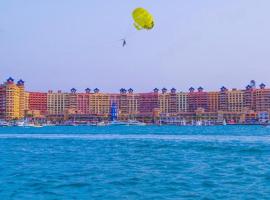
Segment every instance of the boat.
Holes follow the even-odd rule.
[[[140,122],[136,120],[128,120],[127,124],[128,123],[127,125],[132,126],[146,126],[146,123]]]
[[[16,123],[15,121],[15,126],[22,127],[26,126],[28,124],[24,121],[17,121]]]
[[[113,126],[126,126],[129,124],[126,122],[121,121],[113,120],[115,121],[111,121],[108,125]]]
[[[147,123],[140,122],[136,120],[128,120],[127,122],[123,121],[119,121],[115,120],[111,122],[107,125],[114,126],[145,126],[146,124]]]
[[[5,121],[0,121],[0,127],[6,127],[11,125],[7,122]]]
[[[14,124],[14,126],[28,128],[32,127],[35,128],[39,128],[44,126],[40,125],[42,124],[30,123],[26,120],[22,120],[24,121],[16,121]]]
[[[200,121],[196,121],[196,126],[202,126],[202,121],[198,120]]]
[[[55,124],[47,123],[43,124],[42,126],[48,127],[55,126]]]
[[[38,124],[28,123],[30,124],[27,123],[24,127],[38,128],[44,127],[42,125]]]
[[[102,121],[103,122],[99,122],[95,125],[100,126],[106,126],[107,124],[106,123]]]

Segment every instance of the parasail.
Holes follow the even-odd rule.
[[[142,8],[137,8],[133,11],[132,15],[134,20],[134,25],[137,30],[141,30],[144,29],[149,30],[153,28],[154,26],[154,19],[153,17],[146,9]]]

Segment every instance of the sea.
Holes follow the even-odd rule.
[[[179,200],[183,199],[188,200],[233,199],[237,200],[252,199],[270,199],[270,128],[259,126],[211,126],[207,127],[183,126],[106,126],[102,127],[88,126],[57,126],[40,128],[8,127],[0,127],[0,200],[7,200],[82,200],[86,199],[111,200]]]

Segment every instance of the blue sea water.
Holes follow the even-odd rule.
[[[146,126],[144,127],[60,127],[26,128],[10,127],[0,128],[0,199],[19,199],[49,200],[58,199],[106,199],[157,200],[202,199],[270,199],[270,128],[255,126],[182,127],[170,126]]]

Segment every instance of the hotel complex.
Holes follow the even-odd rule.
[[[88,88],[83,92],[78,92],[74,87],[68,92],[57,91],[39,92],[34,92],[26,91],[23,79],[15,82],[13,78],[8,78],[4,83],[0,85],[0,120],[10,121],[26,119],[32,120],[49,121],[53,123],[63,123],[67,121],[75,121],[79,123],[88,122],[92,123],[111,120],[113,118],[112,113],[114,109],[114,117],[121,121],[132,120],[136,120],[148,123],[180,124],[192,124],[198,121],[216,124],[220,124],[224,122],[231,124],[257,124],[268,123],[270,108],[270,90],[263,83],[256,87],[255,81],[251,81],[243,90],[235,89],[230,90],[223,86],[219,91],[206,92],[201,86],[196,89],[192,87],[186,92],[178,92],[174,87],[168,91],[166,88],[160,90],[156,88],[151,92],[147,93],[135,93],[132,88],[128,89],[121,88],[119,93],[102,93],[97,87],[93,91]]]

